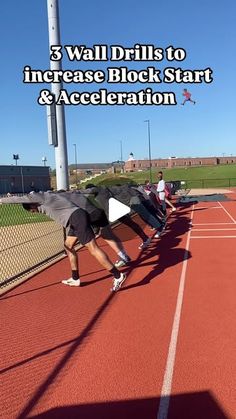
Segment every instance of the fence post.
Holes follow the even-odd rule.
[[[65,241],[67,236],[66,232],[66,228],[63,227],[63,233],[64,243]],[[66,249],[64,247],[64,254],[67,255]]]

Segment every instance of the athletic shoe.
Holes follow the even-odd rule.
[[[76,287],[80,286],[80,279],[75,280],[72,278],[70,278],[66,280],[62,280],[61,282],[66,285],[73,286],[78,286]]]
[[[162,224],[161,226],[154,236],[154,238],[160,238],[161,236],[164,232],[166,227],[166,223]]]
[[[141,250],[146,248],[147,247],[148,247],[151,242],[151,238],[148,238],[148,239],[140,244],[138,248]]]
[[[125,258],[121,258],[115,262],[114,266],[117,268],[119,268],[127,265],[131,260],[132,259],[128,256],[124,259]]]
[[[165,222],[163,223],[162,224],[160,230],[160,232],[163,232],[166,228],[166,222]]]
[[[119,290],[126,279],[126,275],[123,273],[121,273],[119,278],[118,279],[114,278],[113,282],[113,286],[111,290],[111,291],[116,292]]]

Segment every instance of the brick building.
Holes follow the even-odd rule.
[[[122,161],[113,161],[115,162],[107,163],[95,163],[77,164],[77,173],[80,174],[91,174],[110,173],[115,173],[115,172],[120,170],[124,166],[124,162]],[[71,174],[76,172],[75,166],[74,164],[69,166]]]
[[[50,189],[50,178],[49,167],[39,166],[22,166],[4,165],[0,165],[0,194],[15,193],[28,193],[33,190],[40,190],[45,191]]]
[[[167,168],[184,167],[210,166],[214,165],[223,164],[236,164],[236,157],[234,156],[227,157],[205,157],[183,158],[178,158],[172,157],[165,159],[152,159],[151,164],[152,168],[157,169]],[[134,160],[129,160],[125,162],[125,172],[129,172],[149,169],[150,165],[148,159],[142,160],[138,160],[132,159]]]
[[[93,173],[94,174],[104,172],[109,172],[110,168],[111,170],[112,164],[110,163],[87,163],[83,164],[77,164],[77,173],[80,174],[85,174],[89,172]],[[76,171],[75,166],[74,164],[69,166],[71,171],[74,172]]]

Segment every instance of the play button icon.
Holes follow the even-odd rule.
[[[122,203],[114,198],[110,198],[109,201],[109,221],[112,222],[116,221],[117,220],[125,215],[129,214],[131,210],[128,206]]]

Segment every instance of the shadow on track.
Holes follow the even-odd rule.
[[[156,419],[160,398],[148,398],[144,399],[129,400],[115,401],[109,401],[105,403],[96,403],[57,407],[35,416],[28,416],[28,419],[90,419],[94,417],[97,419],[129,419],[133,418],[140,419]],[[168,417],[168,419],[198,419],[202,418],[213,419],[230,419],[223,411],[220,405],[209,391],[203,391],[201,392],[180,394],[171,396]]]
[[[131,284],[123,287],[120,291],[126,291],[129,289],[139,286],[146,285],[158,277],[169,267],[177,265],[187,259],[191,258],[191,252],[186,250],[185,248],[178,247],[188,231],[191,229],[191,221],[189,215],[189,207],[192,207],[192,204],[183,207],[173,216],[172,221],[167,227],[166,231],[160,239],[155,239],[153,239],[153,245],[151,245],[143,251],[138,259],[133,262],[127,273],[134,269],[138,269],[139,267],[148,266],[152,267],[152,270],[140,281],[134,284]],[[154,245],[155,241],[156,240],[156,245]],[[152,259],[156,256],[156,259]]]

